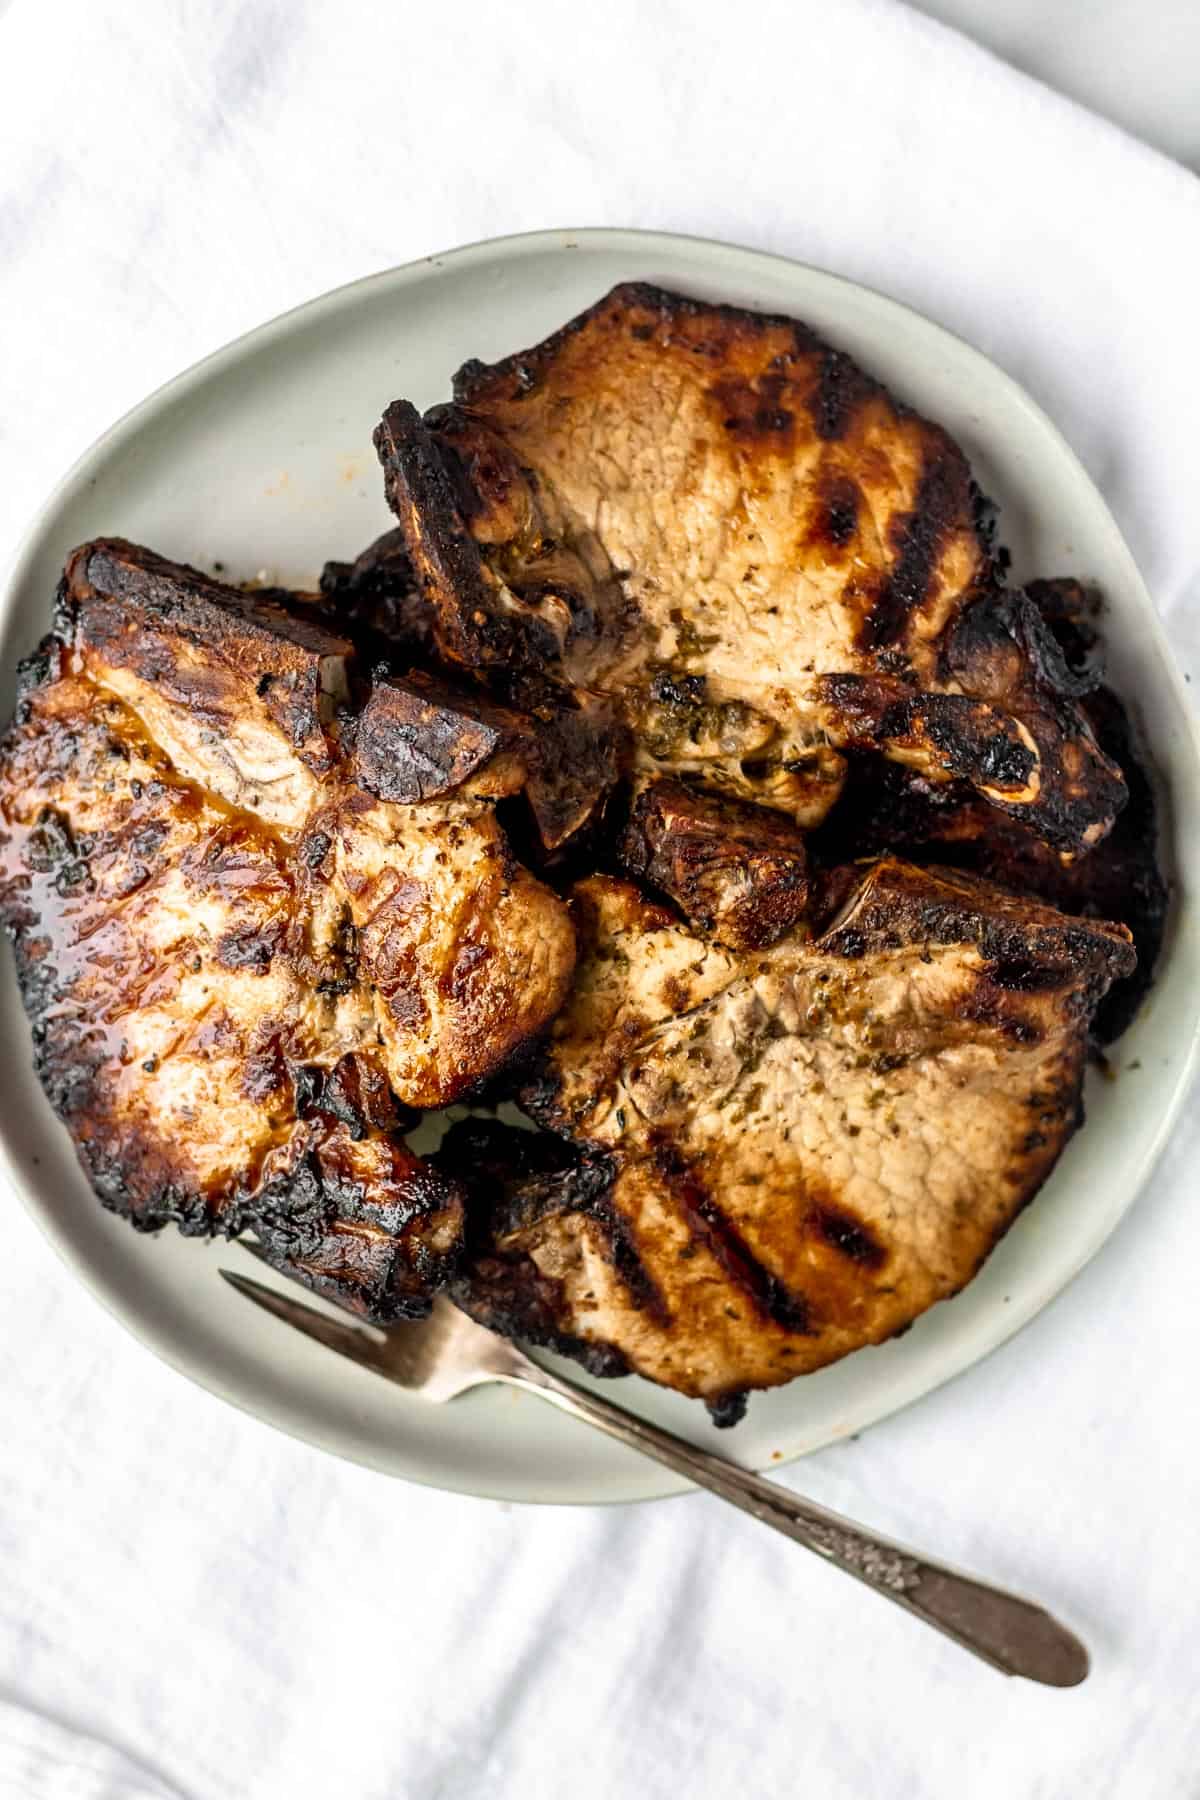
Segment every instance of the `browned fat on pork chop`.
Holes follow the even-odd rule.
[[[1084,854],[1065,863],[1019,817],[1000,813],[963,782],[931,782],[918,771],[875,755],[854,758],[843,795],[823,827],[805,845],[812,862],[810,885],[820,897],[824,870],[836,871],[848,862],[894,852],[914,861],[953,864],[1071,914],[1121,922],[1130,928],[1138,959],[1132,975],[1116,980],[1092,1016],[1092,1042],[1107,1046],[1129,1026],[1150,986],[1165,933],[1169,891],[1160,864],[1159,807],[1155,772],[1137,724],[1113,689],[1103,684],[1097,663],[1099,598],[1073,580],[1033,582],[1027,592],[1060,642],[1081,706],[1105,755],[1122,770],[1129,799],[1108,836]]]
[[[522,1097],[530,1113],[558,1137],[466,1124],[444,1146],[442,1167],[487,1193],[460,1302],[490,1326],[571,1353],[600,1373],[633,1372],[702,1399],[728,1420],[745,1390],[776,1385],[899,1332],[933,1303],[961,1289],[1044,1180],[1079,1122],[1089,1014],[1112,981],[1135,961],[1126,929],[1067,917],[972,877],[884,859],[863,872],[839,915],[815,941],[792,935],[759,952],[735,952],[701,938],[622,880],[595,876],[574,892],[581,953],[574,988]]]
[[[391,504],[432,612],[439,654],[490,679],[516,669],[545,671],[572,691],[613,705],[643,771],[684,775],[816,825],[837,798],[847,747],[877,749],[936,779],[965,779],[989,802],[1022,818],[1062,855],[1074,855],[1104,835],[1125,798],[1120,772],[1102,752],[1061,679],[1062,664],[1034,606],[999,586],[969,469],[956,444],[796,321],[691,300],[642,284],[625,284],[538,346],[491,366],[469,362],[456,378],[454,403],[421,417],[404,401],[389,408],[376,435]]]
[[[617,848],[622,866],[671,898],[694,927],[733,948],[758,948],[805,923],[816,898],[810,893],[805,840],[799,828],[781,814],[706,791],[691,783],[669,778],[643,782],[632,803],[629,820]]]
[[[421,1309],[455,1264],[463,1228],[460,1190],[408,1151],[402,1135],[415,1109],[445,1104],[490,1075],[548,1021],[565,997],[575,954],[565,905],[514,860],[494,808],[526,780],[526,721],[418,675],[364,677],[351,648],[302,597],[246,595],[117,539],[84,545],[67,563],[54,631],[28,665],[16,716],[0,747],[0,915],[12,935],[41,1078],[103,1202],[147,1230],[173,1220],[189,1233],[256,1231],[280,1261],[379,1318]]]

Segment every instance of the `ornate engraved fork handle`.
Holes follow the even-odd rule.
[[[656,1460],[848,1572],[1001,1671],[1055,1686],[1072,1686],[1085,1679],[1089,1656],[1079,1640],[1038,1605],[990,1586],[869,1533],[832,1512],[694,1446],[516,1355],[499,1379],[532,1390],[567,1413]]]

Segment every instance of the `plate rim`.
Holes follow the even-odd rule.
[[[0,628],[4,628],[48,520],[67,506],[95,463],[152,424],[157,414],[248,354],[264,351],[302,323],[310,325],[376,287],[407,288],[432,270],[499,258],[505,262],[554,249],[566,254],[584,245],[618,254],[625,248],[643,254],[656,244],[694,251],[705,258],[731,258],[743,267],[798,271],[897,311],[985,364],[990,375],[1048,436],[1094,497],[1115,558],[1121,560],[1186,728],[1191,761],[1200,775],[1200,723],[1152,596],[1108,502],[1059,427],[1019,381],[962,335],[879,288],[785,254],[700,235],[631,227],[585,226],[541,229],[474,240],[360,276],[291,307],[222,344],[152,390],[98,435],[65,470],[30,517],[0,575]],[[0,1111],[0,1169],[52,1249],[103,1311],[176,1373],[260,1423],[323,1452],[421,1487],[516,1505],[630,1505],[696,1492],[693,1486],[661,1471],[661,1483],[637,1494],[520,1494],[480,1476],[469,1487],[415,1471],[400,1472],[329,1440],[327,1432],[267,1416],[230,1388],[220,1369],[193,1367],[176,1352],[174,1338],[154,1321],[131,1310],[128,1300],[95,1270],[70,1233],[61,1227],[17,1161],[10,1119]],[[1126,1198],[1107,1227],[1064,1262],[1049,1288],[1013,1308],[1013,1317],[990,1343],[864,1424],[850,1424],[826,1437],[821,1448],[898,1414],[977,1367],[1026,1328],[1088,1265],[1136,1203],[1173,1135],[1200,1068],[1200,1011],[1198,1007],[1168,1106],[1141,1155]],[[758,1466],[769,1474],[814,1453],[816,1447],[789,1450]]]

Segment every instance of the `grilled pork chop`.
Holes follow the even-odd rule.
[[[958,446],[800,324],[635,285],[624,285],[535,348],[492,366],[469,362],[455,379],[454,402],[420,418],[405,401],[390,406],[376,435],[390,502],[432,611],[439,655],[488,679],[531,668],[614,708],[642,772],[684,775],[816,825],[838,797],[847,747],[878,750],[936,779],[962,778],[991,804],[1020,818],[1065,857],[1102,838],[1125,798],[1120,772],[1102,752],[1071,694],[1057,649],[1034,604],[999,587],[976,491]]]
[[[1078,1123],[1089,1014],[1112,980],[1133,968],[1129,934],[1122,927],[1069,918],[974,878],[885,859],[859,874],[842,912],[815,941],[792,934],[765,951],[737,953],[700,938],[626,882],[606,876],[585,880],[574,893],[581,952],[573,991],[521,1096],[528,1112],[558,1138],[467,1123],[446,1140],[440,1166],[489,1197],[474,1218],[470,1267],[456,1294],[471,1313],[500,1330],[571,1353],[599,1373],[634,1372],[707,1401],[727,1421],[744,1390],[778,1384],[899,1332],[927,1307],[961,1288],[1046,1177]]]
[[[84,545],[67,564],[53,633],[28,666],[16,718],[0,746],[0,917],[12,935],[41,1078],[102,1201],[147,1230],[173,1220],[189,1233],[256,1231],[277,1258],[381,1318],[421,1308],[452,1268],[462,1233],[461,1193],[404,1146],[414,1109],[443,1105],[496,1071],[562,1004],[574,960],[573,932],[562,902],[515,861],[494,813],[527,779],[526,722],[419,675],[360,680],[351,646],[300,599],[245,595],[118,540]]]

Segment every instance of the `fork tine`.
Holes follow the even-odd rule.
[[[346,1324],[248,1277],[222,1267],[218,1271],[222,1278],[240,1294],[285,1323],[332,1350],[389,1379],[394,1377],[381,1355],[378,1345],[367,1329]]]

